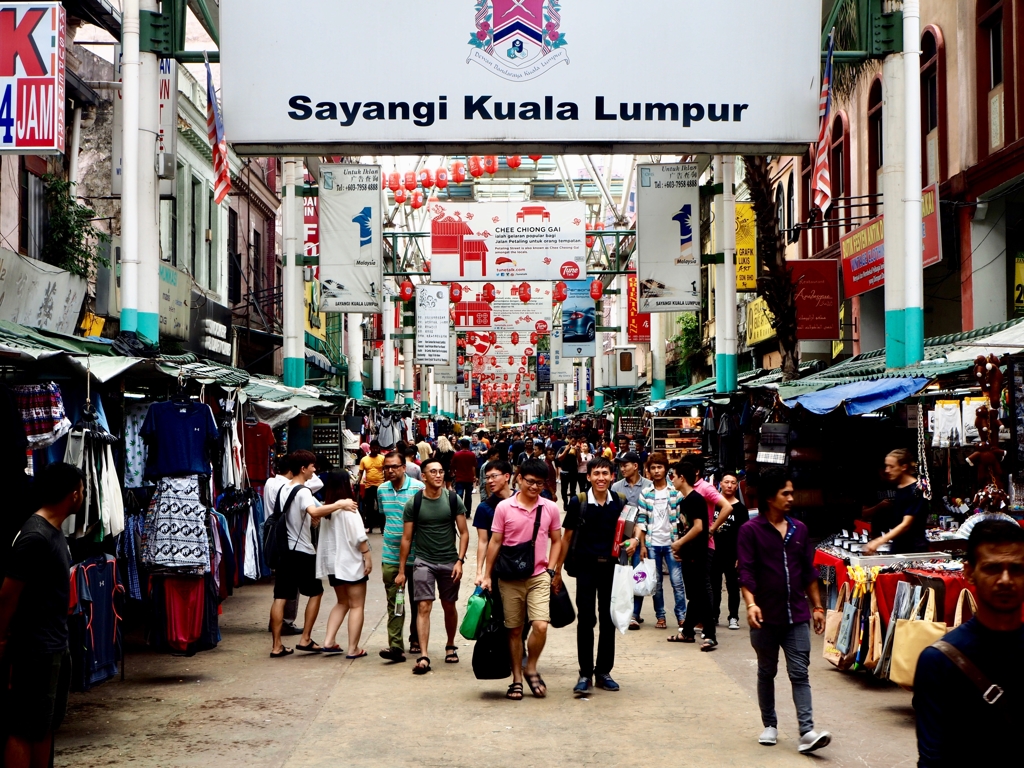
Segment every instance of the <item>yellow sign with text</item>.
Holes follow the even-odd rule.
[[[736,291],[755,291],[757,274],[757,238],[756,221],[752,203],[735,203],[736,232]]]
[[[775,336],[776,332],[772,324],[772,316],[763,297],[759,297],[746,305],[746,346],[752,347]]]
[[[832,342],[832,358],[834,359],[843,353],[845,344],[844,340],[841,338]],[[839,314],[840,336],[842,336],[843,330],[842,330],[845,324],[845,303],[840,305]]]
[[[1014,316],[1019,317],[1024,316],[1024,252],[1019,252],[1015,258],[1014,302]]]

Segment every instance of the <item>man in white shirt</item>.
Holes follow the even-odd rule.
[[[686,598],[681,563],[672,556],[671,543],[676,537],[676,531],[683,495],[667,482],[668,459],[663,452],[653,452],[648,460],[647,465],[652,484],[641,493],[639,503],[638,527],[640,531],[640,557],[654,559],[658,589],[653,598],[657,621],[656,628],[667,629],[662,569],[667,567],[674,595],[674,611],[678,625],[682,627],[686,614]]]
[[[316,476],[316,457],[310,451],[298,450],[289,455],[288,467],[292,475],[291,483],[280,490],[283,495],[281,505],[286,506],[288,549],[275,574],[274,599],[270,616],[273,643],[271,658],[281,658],[295,652],[282,644],[281,635],[285,605],[297,592],[308,597],[301,640],[295,647],[299,650],[312,653],[322,653],[322,647],[312,641],[311,632],[319,611],[323,587],[322,581],[316,577],[316,551],[311,538],[311,516],[327,514],[340,510],[347,505],[348,500],[342,500],[330,505],[320,505],[305,484]]]
[[[277,458],[277,465],[278,473],[265,481],[263,497],[265,518],[269,518],[273,514],[275,505],[282,489],[291,483],[293,476],[291,471],[288,467],[289,455],[284,455]],[[288,636],[301,635],[303,630],[295,625],[298,609],[298,592],[286,601],[283,617],[281,635]],[[268,623],[268,632],[272,632],[272,626]],[[286,500],[281,498],[282,503]]]
[[[652,481],[640,474],[640,457],[634,452],[628,451],[621,454],[615,459],[622,479],[612,484],[610,491],[621,494],[626,498],[627,516],[636,521],[641,493],[652,485]],[[630,622],[629,629],[640,630],[643,597],[637,596],[634,600],[633,615]],[[639,546],[634,554],[632,564],[635,568],[641,561]],[[664,628],[664,614],[663,607],[659,615],[659,628]]]

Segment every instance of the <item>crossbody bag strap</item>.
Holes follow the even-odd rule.
[[[943,653],[948,659],[954,663],[975,686],[981,694],[983,701],[991,705],[997,703],[1005,692],[999,685],[995,684],[965,655],[957,648],[945,640],[939,640],[932,645]]]
[[[539,503],[538,504],[536,515],[531,542],[531,544],[535,545],[538,536],[543,510],[543,505]]]
[[[302,489],[303,485],[299,485],[292,490],[286,502],[283,511],[286,532],[288,528],[288,511],[298,492]],[[300,517],[300,525],[295,537],[295,545],[290,548],[293,552],[297,546],[298,540],[301,533],[302,522]],[[278,497],[278,501],[280,501],[280,494]]]

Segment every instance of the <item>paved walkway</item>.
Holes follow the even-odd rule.
[[[796,722],[784,670],[778,685],[780,745],[766,749],[755,742],[761,729],[755,696],[755,662],[747,631],[720,630],[721,647],[710,654],[665,642],[666,632],[653,629],[653,608],[646,600],[644,629],[618,636],[614,677],[623,687],[617,694],[596,690],[590,698],[576,701],[570,693],[576,679],[575,626],[552,631],[540,667],[550,689],[546,700],[505,701],[506,681],[476,681],[471,670],[472,644],[459,637],[461,664],[443,664],[444,629],[437,609],[431,633],[433,672],[423,677],[411,675],[411,662],[390,665],[375,655],[386,642],[386,612],[378,562],[371,577],[363,644],[372,655],[357,661],[299,654],[283,660],[269,660],[270,637],[265,631],[272,589],[265,585],[244,587],[224,603],[221,646],[189,659],[138,652],[128,655],[126,682],[110,681],[89,693],[73,695],[68,718],[57,739],[57,766],[210,766],[230,763],[248,766],[507,766],[669,764],[716,766],[797,766],[812,761],[828,765],[886,767],[917,763],[910,694],[859,675],[835,672],[820,656],[820,639],[816,639],[812,668],[816,723],[834,733],[834,744],[812,758],[796,755]],[[321,641],[333,596],[326,593],[314,637]],[[475,573],[473,546],[466,573]],[[380,536],[371,537],[375,554],[380,552]],[[468,580],[462,591],[463,606],[471,591]]]

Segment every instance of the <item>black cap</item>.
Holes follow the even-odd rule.
[[[629,451],[616,458],[616,463],[633,463],[640,464],[641,460],[637,453]]]

